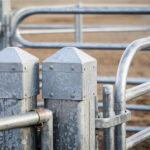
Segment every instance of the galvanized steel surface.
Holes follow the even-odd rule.
[[[137,86],[126,90],[126,101],[128,101],[143,95],[149,93],[150,91],[150,82],[146,82],[146,83],[141,84]]]
[[[130,111],[126,110],[126,112],[124,114],[116,115],[112,117],[108,118],[96,118],[95,122],[96,120],[96,127],[97,129],[102,128],[108,128],[113,127],[120,124],[124,123],[130,120],[131,120],[131,115]]]
[[[130,64],[133,58],[137,51],[141,50],[141,49],[150,47],[150,37],[146,38],[145,38],[137,40],[130,44],[126,49],[121,59],[118,69],[116,78],[115,89],[115,111],[116,115],[124,113],[124,112],[126,109],[125,88],[126,90],[126,80]],[[126,144],[125,146],[125,141],[126,133],[125,124],[120,125],[116,126],[115,132],[116,134],[116,150],[125,150]]]
[[[90,82],[92,87],[96,86],[95,82],[92,83],[90,80],[95,80],[95,75],[92,79],[90,78],[88,79],[90,72],[95,71],[96,71],[96,63],[95,59],[81,51],[75,48],[69,47],[62,49],[53,55],[46,59],[43,63],[43,80],[42,78],[43,84],[43,98],[57,99],[74,100],[80,101],[81,100],[86,100],[86,97],[93,95],[93,92],[88,90],[83,86],[88,86],[89,81]]]
[[[38,74],[39,68],[39,59],[28,53],[16,47],[10,47],[3,49],[0,53],[0,98],[11,98],[22,99],[26,97],[31,97],[38,94],[39,92],[39,72]]]
[[[97,71],[96,60],[83,52],[75,48],[69,47],[62,49],[58,52],[50,57],[45,61],[43,63],[43,97],[45,100],[45,107],[53,111],[54,119],[54,149],[59,150],[65,150],[63,149],[69,150],[76,149],[85,150],[83,149],[91,150],[95,150],[95,97],[97,94],[97,83],[96,79],[97,75]],[[75,74],[79,75],[77,79],[71,78],[68,80],[64,80],[64,78],[59,78],[59,84],[55,84],[58,78],[63,72],[68,78],[68,74],[74,75]],[[52,82],[50,76],[46,76],[49,78],[44,78],[46,77],[44,74],[51,71],[53,70],[55,74]],[[74,88],[74,80],[77,80],[81,81],[77,88]],[[47,97],[45,90],[51,94]],[[45,85],[49,81],[54,84]],[[81,95],[76,95],[76,89]],[[54,96],[52,92],[57,94],[54,100]],[[55,72],[55,65],[58,66]],[[60,93],[63,93],[60,97],[59,94]],[[66,95],[67,93],[69,93],[67,98]],[[47,68],[48,67],[51,69],[47,70]],[[54,91],[50,92],[53,88]],[[48,88],[49,90],[45,89]]]
[[[126,149],[129,149],[144,141],[145,140],[150,138],[150,127],[149,127],[147,128],[146,128],[143,130],[127,138],[126,145]]]
[[[113,86],[111,85],[104,85],[103,88],[103,118],[110,118],[114,117],[114,106],[113,108],[114,104],[113,90]],[[110,128],[103,129],[103,133],[104,149],[107,150],[114,150],[115,146],[114,148],[115,144],[114,146],[114,127],[110,127]],[[99,123],[102,124],[104,123]],[[109,124],[111,123],[106,123]]]
[[[12,150],[10,149],[23,150],[34,150],[36,149],[35,138],[35,131],[33,127],[25,127],[27,128],[15,129],[3,131],[0,132],[0,146],[1,150],[5,150],[7,149]],[[20,100],[14,99],[0,99],[0,106],[1,110],[0,113],[0,117],[10,117],[10,118],[14,115],[16,115],[28,112],[29,111],[34,108],[35,108],[36,98],[37,97],[33,97],[29,98]],[[3,122],[2,125],[4,125],[3,128],[2,129],[9,127],[8,126],[4,126],[8,123],[7,122]],[[10,122],[12,121],[13,123],[13,120],[9,120]],[[13,125],[12,126],[13,128]]]
[[[36,107],[36,96],[38,92],[38,60],[37,58],[18,48],[12,47],[14,48],[7,48],[1,51],[0,54],[0,106],[1,110],[0,111],[0,116],[2,117],[6,117],[20,114],[25,113]],[[0,146],[2,150],[9,149],[30,150],[34,150],[36,149],[35,138],[35,131],[32,127],[28,127],[26,128],[16,129],[5,131],[1,131],[0,134]]]
[[[75,43],[62,43],[58,42],[54,43],[50,42],[31,42],[21,37],[21,36],[17,30],[18,27],[20,22],[25,18],[31,15],[38,14],[58,14],[56,13],[65,14],[150,14],[150,8],[146,7],[141,8],[135,7],[83,7],[79,8],[75,7],[51,7],[31,7],[29,8],[25,8],[18,11],[13,18],[12,23],[11,22],[12,26],[11,38],[13,38],[18,41],[21,45],[17,45],[23,47],[42,48],[54,48],[71,47],[75,47],[89,49],[113,49],[117,50],[124,49],[126,48],[128,44],[124,44],[116,43],[115,44],[111,43],[105,44],[107,43],[79,43],[81,42]]]

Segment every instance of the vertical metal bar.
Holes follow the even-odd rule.
[[[54,150],[66,150],[73,149],[78,150],[76,149],[85,150],[95,150],[95,96],[97,96],[97,64],[96,60],[82,51],[76,48],[72,47],[65,47],[56,53],[46,59],[43,63],[42,70],[43,68],[43,97],[45,101],[45,107],[53,111],[54,129]]]
[[[75,14],[75,42],[82,42],[83,38],[82,33],[83,35],[82,30],[82,26],[83,18],[82,14]],[[80,3],[75,6],[78,8],[82,7],[81,6],[81,3]]]
[[[4,25],[6,22],[6,20],[4,20],[4,17],[6,14],[7,16],[11,9],[11,0],[0,0],[0,23],[1,27],[0,36],[0,50],[1,50],[5,47],[6,43],[5,45],[6,41],[4,40],[9,37],[5,37],[5,34],[6,36],[4,29],[5,31],[5,25]]]
[[[44,127],[42,128],[41,135],[41,150],[53,150],[53,115],[51,111],[45,111],[48,117],[49,118],[47,122],[44,123]]]
[[[103,118],[109,118],[113,116],[114,116],[113,103],[113,86],[111,85],[104,85],[103,88]],[[112,128],[103,129],[103,133],[104,149],[107,150],[114,150],[114,127],[110,127]]]
[[[98,130],[94,131],[96,132],[95,135],[95,150],[99,150],[99,131]],[[99,115],[98,112],[99,114],[98,107],[98,97],[96,95],[95,100],[95,118],[98,118],[99,116]]]

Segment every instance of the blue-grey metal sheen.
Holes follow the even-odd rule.
[[[43,97],[45,101],[45,107],[53,111],[54,123],[54,149],[57,150],[95,150],[95,97],[97,94],[97,64],[96,60],[82,51],[76,48],[72,47],[67,47],[60,50],[51,56],[46,59],[43,63]]]
[[[146,37],[148,38],[143,38],[135,41],[130,44],[126,49],[120,61],[120,62],[117,73],[115,87],[115,111],[116,115],[124,113],[126,109],[126,89],[126,84],[127,76],[130,65],[131,62],[133,58],[137,51],[139,51],[145,48],[149,48],[150,46],[150,37]],[[124,122],[123,124],[116,126],[115,130],[116,142],[116,150],[125,150],[126,148],[126,140],[125,142],[126,136],[126,126]]]
[[[0,53],[0,117],[7,117],[20,114],[25,113],[36,107],[36,96],[38,92],[38,62],[39,64],[38,58],[37,58],[26,52],[18,48],[14,47],[10,47],[3,49]],[[0,149],[3,150],[7,150],[5,149],[12,150],[12,149],[19,150],[34,150],[36,149],[35,138],[35,132],[33,128],[31,127],[26,127],[28,128],[15,129],[3,131],[0,132]]]

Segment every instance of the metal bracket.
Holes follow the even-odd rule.
[[[95,125],[96,127],[94,128],[99,129],[108,128],[113,127],[120,124],[124,123],[130,120],[131,120],[131,112],[128,110],[126,110],[125,113],[118,115],[113,116],[115,117],[109,118],[96,118],[95,121]]]

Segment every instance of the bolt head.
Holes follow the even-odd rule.
[[[17,69],[14,67],[12,67],[11,70],[14,71]]]
[[[73,95],[71,95],[71,98],[75,98],[75,96]]]
[[[73,66],[72,65],[71,69],[73,72],[75,70]]]
[[[55,95],[52,93],[50,93],[50,97],[53,97]]]
[[[11,97],[16,98],[16,94],[15,93],[11,95],[13,96]]]
[[[49,69],[52,70],[54,69],[53,65],[50,65]]]

